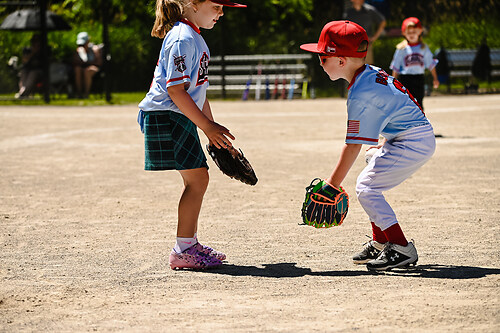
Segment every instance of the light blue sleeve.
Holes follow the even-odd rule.
[[[347,109],[348,111],[348,119],[346,139],[345,143],[352,144],[359,144],[376,145],[378,142],[379,136],[382,130],[386,125],[388,120],[386,114],[372,103],[367,103],[368,99],[358,98],[360,99],[352,99],[348,101]]]
[[[403,60],[404,56],[403,54],[403,50],[396,49],[395,53],[394,53],[392,61],[390,65],[390,68],[398,73],[401,73],[403,69]]]
[[[191,75],[193,64],[193,57],[194,57],[192,45],[188,41],[182,40],[177,40],[170,47],[166,47],[162,61],[163,68],[165,69],[166,83],[167,87],[183,83],[192,81]]]
[[[438,60],[433,58],[433,55],[428,46],[427,45],[424,51],[424,66],[430,70],[431,70],[437,65],[438,61]]]

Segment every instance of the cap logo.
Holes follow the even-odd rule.
[[[336,52],[336,48],[334,47],[327,46],[326,48],[326,52],[329,53],[334,53]]]

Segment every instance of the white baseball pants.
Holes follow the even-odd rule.
[[[436,147],[435,136],[431,124],[412,128],[402,132],[395,138],[387,141],[381,149],[375,153],[369,163],[357,178],[356,192],[360,203],[369,217],[371,222],[373,222],[383,231],[398,222],[395,213],[384,197],[382,193],[393,188],[401,183],[408,178],[430,159],[434,152]]]

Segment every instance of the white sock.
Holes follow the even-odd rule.
[[[180,253],[192,246],[196,244],[196,238],[189,238],[177,237],[176,244],[174,247],[174,250],[178,253]]]

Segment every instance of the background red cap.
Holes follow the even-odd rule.
[[[340,56],[362,58],[366,56],[367,51],[359,52],[358,49],[362,41],[368,42],[368,37],[366,32],[362,27],[355,23],[350,21],[333,21],[326,24],[323,28],[320,35],[318,43],[314,43],[304,44],[300,46],[301,49],[310,52],[334,56]]]
[[[235,2],[224,0],[209,0],[211,1],[218,4],[225,6],[234,7],[247,7],[247,5],[240,4]]]
[[[415,27],[423,29],[421,23],[419,19],[415,17],[409,17],[405,19],[402,24],[401,31],[404,33],[408,26],[408,25],[412,24],[416,26]]]

